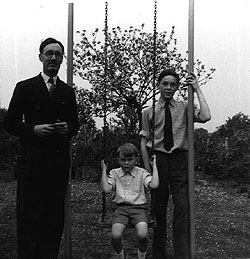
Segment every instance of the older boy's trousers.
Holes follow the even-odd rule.
[[[180,259],[189,258],[189,209],[188,186],[188,151],[176,150],[171,154],[167,154],[160,152],[156,152],[157,161],[157,165],[159,173],[160,184],[158,189],[155,190],[155,195],[154,208],[157,224],[157,228],[154,229],[153,252],[153,258],[156,259],[166,258],[166,242],[167,230],[166,226],[167,218],[167,208],[170,192],[172,196],[174,207],[173,234],[175,259]]]

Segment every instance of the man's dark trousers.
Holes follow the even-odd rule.
[[[41,148],[36,150],[38,151],[33,153],[37,166],[37,170],[32,171],[19,169],[18,174],[17,203],[17,232],[18,254],[18,259],[57,259],[61,239],[64,225],[64,209],[65,195],[68,178],[69,163],[67,157],[62,153],[50,147],[45,148]]]
[[[174,207],[173,234],[175,259],[184,259],[189,258],[189,209],[188,186],[188,152],[183,150],[175,150],[172,154],[168,154],[161,152],[156,152],[158,172],[159,172],[160,185],[155,191],[154,209],[157,223],[157,228],[154,229],[153,252],[153,259],[159,259],[166,258],[166,242],[167,230],[166,226],[167,218],[167,208],[170,191],[173,199]]]

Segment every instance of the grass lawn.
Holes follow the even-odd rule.
[[[195,251],[197,259],[207,259],[212,258],[225,259],[250,258],[250,247],[249,243],[250,235],[250,204],[247,195],[237,193],[235,189],[230,188],[219,182],[214,181],[202,182],[196,182],[195,189],[195,214],[196,222],[195,227],[196,231],[195,238],[196,244]],[[107,259],[113,257],[113,251],[110,242],[110,229],[99,226],[98,221],[102,208],[102,197],[99,183],[93,183],[72,181],[72,259]],[[15,223],[15,202],[16,182],[8,182],[6,183],[0,183],[0,258],[7,259],[16,259]],[[124,236],[124,245],[129,259],[136,259],[137,245],[134,229],[127,229]],[[168,212],[168,240],[167,245],[170,258],[172,257],[172,230],[171,226],[173,206],[171,200]],[[148,253],[148,258],[151,258],[152,230],[150,228],[150,237]],[[59,259],[63,259],[63,247],[62,245]]]

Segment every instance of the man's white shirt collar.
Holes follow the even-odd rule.
[[[46,85],[47,85],[48,81],[50,77],[48,76],[43,72],[41,72],[41,75]],[[53,76],[54,83],[56,86],[56,82],[58,77],[57,74],[54,78]]]

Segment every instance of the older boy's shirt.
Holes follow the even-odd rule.
[[[152,141],[151,139],[152,129],[154,126],[154,150],[159,151],[166,153],[172,153],[175,149],[188,150],[187,125],[187,116],[188,106],[187,102],[179,101],[172,99],[169,104],[169,107],[172,119],[172,128],[174,145],[170,151],[167,151],[164,147],[164,135],[165,113],[165,103],[160,97],[159,102],[156,103],[155,108],[155,123],[153,123],[153,108],[152,106],[144,110],[142,114],[142,129],[140,135],[148,139],[147,147],[152,148]],[[199,110],[196,106],[194,109],[194,122],[202,122],[199,118]]]
[[[125,173],[122,168],[112,169],[109,174],[108,183],[112,185],[112,189],[115,190],[116,194],[114,201],[116,204],[123,203],[134,205],[139,205],[146,204],[147,200],[145,192],[145,188],[148,188],[150,182],[152,178],[148,171],[142,168],[136,166],[130,173]]]

